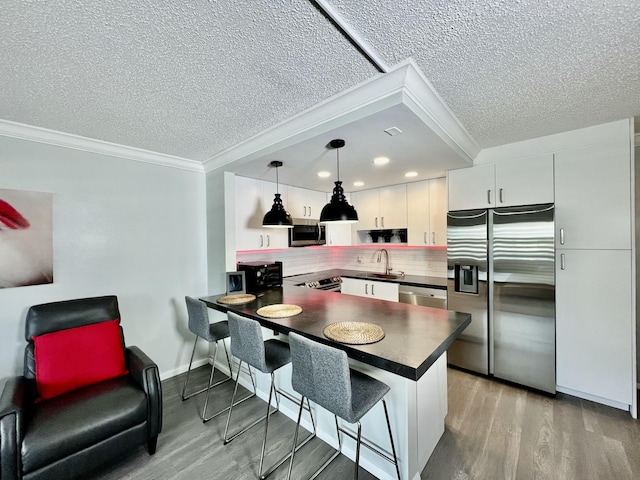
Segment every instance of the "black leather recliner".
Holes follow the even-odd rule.
[[[162,392],[157,365],[136,346],[126,348],[121,328],[119,329],[128,374],[96,383],[37,402],[36,369],[33,336],[118,319],[120,314],[116,295],[48,303],[31,307],[27,313],[25,337],[28,343],[25,349],[24,375],[7,380],[0,401],[0,476],[1,480],[24,479],[53,479],[88,478],[86,474],[146,442],[149,454],[155,454],[158,435],[162,427]]]

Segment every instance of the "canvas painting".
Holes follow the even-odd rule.
[[[53,244],[52,221],[52,194],[46,193],[4,189],[0,189],[0,288],[5,288],[53,283]]]

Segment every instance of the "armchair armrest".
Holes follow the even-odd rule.
[[[20,447],[22,443],[23,427],[24,417],[28,401],[27,384],[26,379],[22,376],[9,379],[5,384],[0,400],[0,478],[5,479],[17,479],[21,470]]]
[[[149,438],[157,437],[162,428],[162,391],[158,368],[156,364],[139,348],[135,346],[125,348],[125,360],[131,376],[141,387],[147,395],[148,407],[148,412]]]

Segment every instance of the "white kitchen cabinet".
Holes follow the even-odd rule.
[[[356,236],[355,227],[356,224],[351,223],[331,222],[325,223],[326,233],[326,246],[349,246],[353,244],[353,240]],[[351,202],[351,196],[349,193],[345,193],[345,197],[350,204]],[[332,193],[328,193],[326,201],[327,203],[331,200]]]
[[[446,227],[447,199],[446,190],[446,180],[445,177],[407,184],[407,215],[408,245],[447,246]]]
[[[539,156],[522,158],[493,164],[485,164],[465,169],[455,170],[448,172],[448,211],[482,208],[490,208],[547,203],[554,203],[554,165],[553,154],[545,154]]]
[[[448,210],[450,211],[483,208],[491,208],[495,206],[495,198],[492,198],[492,193],[495,189],[495,176],[493,164],[486,164],[473,167],[451,171],[447,172],[448,184]]]
[[[276,184],[246,177],[236,176],[235,195],[236,241],[236,250],[274,249],[288,247],[288,229],[276,228],[262,228],[262,221],[265,214],[271,208],[276,190]],[[286,203],[283,197],[283,202],[286,209]]]
[[[622,142],[607,144],[560,152],[555,155],[556,211],[556,244],[558,248],[583,249],[630,249],[632,240],[631,219],[631,181],[630,144]]]
[[[293,218],[301,218],[318,220],[323,207],[326,205],[326,192],[323,192],[291,186],[287,186],[287,210]]]
[[[359,220],[357,230],[364,230],[399,229],[407,228],[407,201],[406,184],[402,184],[383,188],[360,191],[355,196],[354,205],[357,211]]]
[[[630,250],[572,250],[558,249],[556,253],[556,307],[557,381],[558,390],[584,398],[619,407],[632,404],[635,391],[635,380],[632,373],[633,353],[633,327],[631,267],[632,259]]]
[[[399,285],[396,283],[365,280],[342,277],[341,293],[346,294],[397,302],[399,298]]]

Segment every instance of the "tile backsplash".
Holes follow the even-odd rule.
[[[283,275],[287,276],[337,268],[375,272],[384,272],[384,258],[379,264],[377,261],[379,246],[374,244],[339,247],[320,246],[258,251],[242,251],[237,253],[236,260],[244,262],[264,261],[266,262],[283,261]],[[409,275],[420,275],[440,277],[446,277],[447,259],[447,249],[442,247],[434,248],[398,246],[387,244],[383,246],[387,250],[389,257],[389,265],[393,272],[403,272]]]

